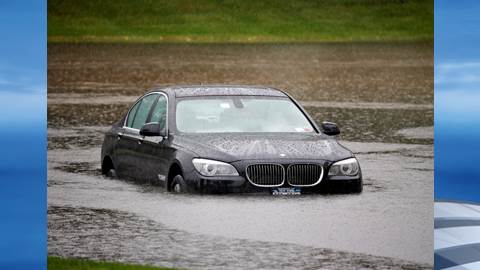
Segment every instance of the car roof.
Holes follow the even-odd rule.
[[[288,96],[282,91],[271,87],[263,86],[239,85],[180,85],[178,86],[170,86],[159,88],[154,89],[148,92],[153,92],[161,90],[167,92],[169,92],[177,97],[184,97],[207,96],[230,96],[234,95],[239,96],[265,96],[284,97]]]

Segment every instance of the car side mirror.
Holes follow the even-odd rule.
[[[141,129],[140,130],[140,135],[145,136],[160,136],[164,137],[166,136],[166,132],[164,127],[163,129],[159,123],[148,123],[144,125],[143,125]]]
[[[340,130],[336,124],[331,122],[322,122],[322,124],[321,126],[324,134],[329,135],[331,136],[340,134]]]

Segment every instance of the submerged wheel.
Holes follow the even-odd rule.
[[[110,178],[117,178],[117,176],[113,163],[109,157],[106,157],[103,162],[101,170],[103,175]]]
[[[186,183],[181,175],[176,175],[173,179],[172,181],[170,190],[175,193],[184,193],[188,192]]]
[[[105,175],[106,177],[111,178],[117,178],[117,176],[116,172],[113,168],[109,170]]]

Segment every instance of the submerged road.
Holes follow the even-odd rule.
[[[356,152],[364,171],[365,189],[361,195],[307,195],[291,197],[273,197],[267,194],[189,195],[168,194],[163,188],[104,178],[99,172],[100,147],[83,147],[49,151],[49,185],[48,192],[49,214],[49,253],[56,255],[115,259],[116,254],[127,251],[114,248],[119,244],[128,246],[130,240],[135,239],[133,245],[141,238],[141,249],[129,249],[128,254],[120,255],[119,259],[144,263],[154,263],[160,255],[155,253],[157,249],[163,250],[180,239],[186,243],[193,243],[175,251],[168,249],[173,259],[161,258],[162,264],[190,268],[195,265],[181,263],[188,258],[195,257],[200,268],[209,266],[213,259],[228,263],[231,257],[236,257],[235,250],[254,245],[269,254],[271,265],[285,256],[284,244],[293,249],[300,249],[302,253],[316,250],[331,260],[341,252],[360,257],[375,264],[379,259],[384,267],[386,262],[399,267],[412,264],[427,265],[432,262],[432,238],[433,228],[429,217],[433,215],[433,146],[421,145],[341,142]],[[198,257],[197,249],[214,247],[217,240],[226,245],[236,245],[225,258]],[[84,134],[99,134],[105,128],[87,127],[70,130],[70,136]],[[303,256],[300,260],[307,266],[324,266],[317,256]],[[249,261],[248,253],[235,260]],[[108,226],[114,226],[117,232],[112,234]],[[291,254],[293,261],[298,260],[298,255]],[[268,265],[256,264],[260,269]],[[63,129],[61,135],[65,136],[67,130]],[[52,129],[50,136],[57,136]]]

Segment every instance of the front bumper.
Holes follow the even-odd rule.
[[[185,180],[188,185],[195,188],[195,190],[200,191],[213,191],[218,190],[233,191],[242,192],[246,185],[248,181],[242,176],[227,176],[207,177],[200,174],[195,170],[185,175]]]
[[[274,187],[260,187],[253,184],[247,179],[244,168],[246,168],[247,164],[255,164],[261,162],[241,162],[231,163],[236,167],[239,174],[238,176],[227,176],[207,177],[200,174],[195,170],[188,173],[184,177],[188,185],[200,192],[270,192]],[[328,176],[328,169],[332,162],[325,162],[320,164],[325,168],[324,173],[321,181],[314,186],[306,187],[301,187],[302,191],[309,192],[317,192],[322,190],[329,182],[332,183],[348,182],[362,179],[361,169],[358,175],[354,176]],[[280,187],[294,187],[288,183],[288,180]],[[297,160],[296,163],[300,163]]]

